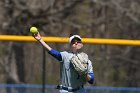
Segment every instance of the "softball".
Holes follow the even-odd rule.
[[[30,31],[32,34],[37,34],[38,33],[38,29],[36,27],[32,27],[31,26]]]

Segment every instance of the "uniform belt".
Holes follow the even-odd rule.
[[[73,92],[79,90],[81,88],[83,88],[83,85],[79,87],[75,88],[67,87],[60,85],[59,86],[58,84],[57,89],[61,89],[66,90],[69,92]]]

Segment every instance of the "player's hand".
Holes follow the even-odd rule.
[[[40,40],[42,39],[40,33],[39,32],[35,34],[32,34],[35,39],[39,41]]]

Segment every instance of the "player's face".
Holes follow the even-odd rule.
[[[71,45],[72,49],[77,50],[81,49],[83,46],[82,42],[80,41],[74,41],[76,42],[72,42]]]

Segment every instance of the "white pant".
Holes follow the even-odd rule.
[[[73,92],[69,92],[66,90],[62,90],[64,89],[59,90],[59,93],[86,93],[86,90],[84,88],[80,88],[79,90]]]

